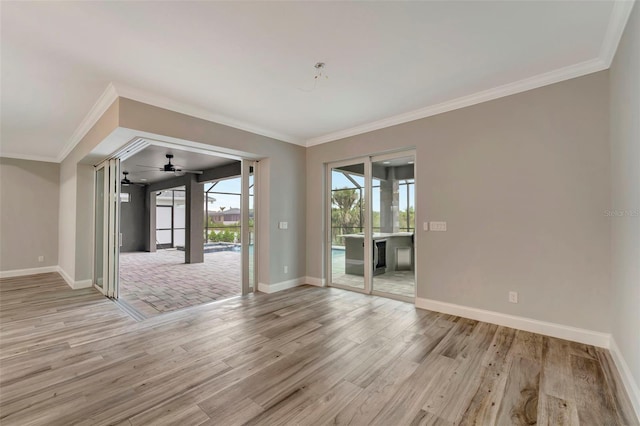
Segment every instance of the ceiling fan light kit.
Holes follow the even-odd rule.
[[[123,171],[124,178],[121,180],[121,184],[124,186],[128,186],[132,183],[128,178],[129,171]]]
[[[135,185],[144,187],[147,184],[141,183],[136,183],[132,181],[128,178],[128,175],[131,173],[127,171],[123,171],[122,173],[124,176],[122,180],[121,179],[121,184],[122,186],[126,186]]]

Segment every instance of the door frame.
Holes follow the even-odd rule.
[[[325,210],[325,220],[324,255],[325,263],[324,267],[327,286],[373,295],[414,303],[417,297],[417,291],[418,275],[417,266],[418,240],[417,236],[418,226],[418,200],[417,167],[417,154],[415,149],[411,148],[380,154],[372,154],[339,161],[325,163],[325,192],[324,196]],[[373,259],[372,196],[372,166],[374,162],[389,160],[401,157],[408,157],[413,155],[414,187],[414,240],[413,244],[414,280],[414,297],[410,298],[395,294],[378,291],[373,288],[373,270],[365,265],[372,265]],[[332,187],[332,169],[355,164],[363,164],[365,184],[364,193],[364,265],[364,289],[353,287],[332,282],[332,217],[331,213],[332,205],[331,199]]]
[[[120,159],[111,157],[97,165],[94,171],[94,191],[96,187],[96,176],[99,170],[104,170],[103,202],[102,245],[102,287],[98,286],[95,265],[97,258],[95,254],[95,236],[100,225],[96,220],[96,197],[94,192],[94,249],[93,286],[107,297],[117,299],[118,295],[119,272],[120,236]]]
[[[258,199],[258,181],[257,177],[258,161],[243,159],[241,161],[241,278],[241,286],[242,296],[257,291],[258,264],[257,235]],[[251,242],[251,234],[249,225],[250,217],[250,186],[249,177],[253,175],[253,200],[254,222],[254,240],[253,259],[251,259],[249,249]],[[250,274],[250,268],[251,260],[253,261],[253,277]]]
[[[371,288],[371,293],[369,294],[414,303],[417,296],[417,251],[418,253],[416,233],[418,229],[417,212],[417,197],[418,193],[417,188],[417,178],[416,174],[417,170],[416,163],[416,153],[415,149],[408,149],[410,150],[397,151],[390,153],[372,155],[369,157],[372,166],[374,162],[377,162],[399,158],[412,156],[414,160],[413,166],[414,186],[413,190],[414,194],[414,237],[413,242],[414,284],[414,294],[413,298],[377,290],[373,287],[374,278],[372,275]],[[371,191],[373,182],[371,179],[370,189]],[[372,208],[371,211],[367,213],[372,215]],[[373,234],[372,231],[368,236]]]
[[[363,260],[365,265],[363,279],[365,288],[361,289],[332,282],[332,220],[331,209],[332,203],[331,199],[332,187],[332,169],[352,165],[363,164],[364,168],[365,189],[364,192],[364,231],[365,235],[370,235],[371,225],[371,216],[369,212],[370,199],[371,193],[369,184],[367,184],[371,175],[371,164],[369,155],[364,157],[358,157],[348,160],[344,160],[325,164],[325,176],[326,180],[325,185],[325,216],[326,220],[325,227],[326,231],[325,236],[325,265],[327,280],[327,286],[354,291],[365,294],[371,294],[371,278],[372,272],[366,265],[371,265],[372,261],[372,243],[369,238],[364,238],[364,247]]]
[[[93,221],[94,230],[93,239],[94,255],[92,279],[95,288],[108,297],[118,298],[120,241],[120,161],[151,145],[180,149],[180,150],[233,159],[241,162],[243,166],[241,177],[245,175],[244,164],[252,167],[253,183],[254,235],[253,266],[253,287],[249,287],[248,250],[242,250],[247,254],[242,256],[241,265],[241,294],[258,291],[259,263],[259,257],[258,216],[260,195],[259,162],[258,157],[252,158],[226,153],[222,149],[217,151],[215,146],[199,148],[193,146],[147,138],[143,139],[137,137],[121,147],[105,160],[95,166],[94,174]],[[116,268],[112,275],[116,285],[110,288],[103,289],[96,285],[95,268],[96,263],[95,248],[95,231],[99,225],[96,221],[95,179],[97,170],[104,168],[106,173],[109,169],[110,161],[116,162],[112,173],[113,179],[113,186],[109,188],[107,174],[105,173],[105,195],[110,189],[114,191],[112,201],[117,205],[117,214],[111,218],[115,220],[117,232],[116,236],[103,233],[103,244],[112,244],[117,246],[113,249],[117,256],[111,262],[107,261],[103,265],[103,273],[106,264]],[[241,223],[241,240],[245,240],[249,244],[248,236],[244,236],[245,230],[248,235],[248,227]],[[245,189],[242,185],[241,208],[244,200]],[[242,208],[241,212],[246,211],[248,226],[249,213],[247,209]],[[103,263],[108,251],[103,248]],[[108,222],[106,213],[103,217],[103,222]],[[108,206],[105,202],[103,207],[107,213]],[[248,175],[246,196],[248,197]],[[240,180],[244,184],[244,177]]]

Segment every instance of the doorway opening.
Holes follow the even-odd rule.
[[[415,258],[416,254],[415,235],[415,154],[411,152],[389,154],[327,164],[327,219],[327,275],[329,285],[341,288],[413,302],[415,298]]]
[[[254,252],[255,237],[254,178],[253,173],[255,162],[193,152],[164,144],[160,145],[147,144],[119,162],[119,178],[115,185],[119,220],[116,234],[117,266],[111,274],[116,276],[115,293],[108,295],[140,319],[246,294],[253,291],[255,281]],[[104,221],[104,214],[96,215],[96,230],[101,224],[115,226]],[[96,239],[96,253],[104,251],[104,239]],[[96,285],[102,282],[100,265],[96,264]],[[96,192],[96,207],[102,197],[109,198],[105,194]]]

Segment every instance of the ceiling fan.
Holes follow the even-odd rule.
[[[159,171],[167,173],[173,173],[177,175],[183,175],[186,173],[199,174],[203,174],[203,170],[192,170],[184,169],[179,166],[171,163],[174,154],[166,154],[166,158],[168,159],[168,163],[162,167],[158,167],[142,165],[136,165],[139,167],[144,167],[154,169],[148,171]]]
[[[126,186],[132,185],[145,186],[144,184],[136,183],[132,182],[128,177],[129,173],[128,171],[124,171],[121,173],[125,176],[124,177],[121,181],[121,185]]]

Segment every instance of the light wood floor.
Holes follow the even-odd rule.
[[[607,350],[414,308],[411,304],[335,289],[302,287],[274,294],[250,296],[162,315],[138,323],[92,289],[71,291],[56,273],[9,279],[0,281],[0,424],[5,425],[91,425],[302,424],[402,425],[406,424],[555,425],[569,424],[598,425],[636,424]]]

